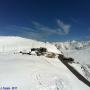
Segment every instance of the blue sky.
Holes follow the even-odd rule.
[[[2,36],[4,35],[19,36],[36,39],[40,40],[57,41],[74,40],[72,39],[79,40],[86,40],[90,39],[90,0],[0,0],[0,35]]]

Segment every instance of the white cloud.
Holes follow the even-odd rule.
[[[57,20],[56,27],[58,23],[58,27],[54,28],[52,28],[48,26],[43,25],[37,22],[32,22],[32,23],[31,27],[18,26],[16,25],[7,26],[6,29],[8,29],[8,31],[12,32],[19,36],[22,36],[35,39],[42,40],[47,39],[49,36],[54,35],[64,35],[69,34],[70,28],[72,26],[68,25],[65,24],[59,20]]]
[[[59,29],[60,27],[65,34],[69,34],[69,33],[71,26],[72,25],[67,25],[62,22],[63,21],[57,20],[57,25],[58,23]]]
[[[70,29],[71,25],[67,25],[62,22],[59,20],[57,20],[58,27],[54,28],[53,28],[46,26],[43,25],[37,22],[33,22],[32,24],[33,24],[35,29],[40,30],[41,33],[48,35],[53,35],[51,34],[60,35],[64,35],[69,34]]]

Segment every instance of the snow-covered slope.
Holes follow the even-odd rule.
[[[25,55],[16,55],[6,54],[8,55],[3,54],[5,55],[0,55],[0,87],[17,87],[17,90],[90,90],[90,88],[85,84],[76,78],[76,76],[69,71],[58,59],[52,58],[54,59],[49,59],[45,57],[41,57]]]
[[[53,45],[47,42],[48,43],[45,43],[43,42],[30,39],[23,38],[19,37],[15,36],[17,37],[13,36],[0,36],[0,52],[1,52],[15,51],[16,53],[16,51],[25,50],[30,51],[31,48],[37,48],[42,47],[46,47],[48,51],[56,53],[60,53],[60,51],[56,49],[57,48]]]
[[[65,56],[68,57],[72,57],[76,63],[77,61],[78,63],[79,64],[75,64],[75,63],[71,65],[75,68],[90,81],[90,41],[81,41],[83,42],[75,41],[68,41],[66,42],[56,42],[52,43],[58,48],[58,50],[62,51]]]
[[[58,50],[62,51],[65,56],[74,58],[75,60],[76,61],[82,63],[90,64],[90,41],[84,41],[78,42],[80,41],[76,41],[72,40],[74,41],[61,42],[57,42],[53,43],[57,48]]]
[[[0,37],[0,89],[3,90],[7,90],[7,89],[4,88],[8,88],[8,90],[85,90],[90,90],[90,87],[88,86],[77,78],[61,61],[57,58],[48,58],[44,56],[26,55],[21,55],[20,53],[14,54],[16,53],[10,53],[10,51],[15,52],[19,51],[20,50],[30,50],[30,48],[35,47],[44,47],[44,46],[49,49],[47,50],[56,53],[60,53],[55,46],[50,44],[51,43],[45,43],[33,40],[23,38],[19,37]],[[74,64],[70,64],[74,67],[82,74],[82,70],[80,69],[79,65],[77,65],[73,63]],[[14,89],[11,88],[14,87]],[[6,53],[3,53],[4,52]]]

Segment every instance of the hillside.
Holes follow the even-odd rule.
[[[55,45],[58,50],[62,51],[64,55],[69,57],[73,57],[75,60],[76,61],[81,63],[90,64],[90,56],[89,58],[90,54],[90,41],[84,41],[78,42],[80,41],[76,41],[72,40],[74,41],[60,42],[54,42],[53,45]]]
[[[49,43],[46,43],[46,44],[43,42],[32,40],[19,37],[12,37],[8,36],[10,37],[0,37],[0,89],[3,90],[6,88],[8,88],[8,90],[12,90],[13,86],[15,88],[14,90],[90,90],[90,87],[86,84],[77,78],[58,58],[48,58],[44,56],[28,55],[23,55],[17,52],[21,51],[19,50],[24,50],[29,51],[31,48],[36,47],[45,47],[47,48],[49,52],[53,52],[56,53],[61,54],[61,51],[57,50],[57,48],[53,45]],[[89,77],[85,76],[86,72],[86,69],[84,72],[82,67],[81,69],[81,64],[74,63],[68,64],[73,67],[83,76],[88,80],[89,80]],[[88,73],[87,75],[89,75]],[[18,53],[15,53],[16,52]]]
[[[28,39],[16,36],[0,36],[0,52],[11,52],[9,51],[13,52],[11,51],[17,52],[21,50],[31,51],[29,50],[32,48],[46,47],[48,50],[48,51],[58,53],[60,53],[60,51],[56,49],[57,48],[53,45],[47,42],[48,43],[45,43],[43,42],[30,39]]]

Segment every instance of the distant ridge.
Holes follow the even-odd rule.
[[[90,46],[90,41],[77,41],[73,40],[73,41],[60,42],[53,42],[53,43],[59,50],[63,50],[61,49],[66,50],[71,50],[74,49],[72,50],[77,49],[78,50],[86,48]]]

